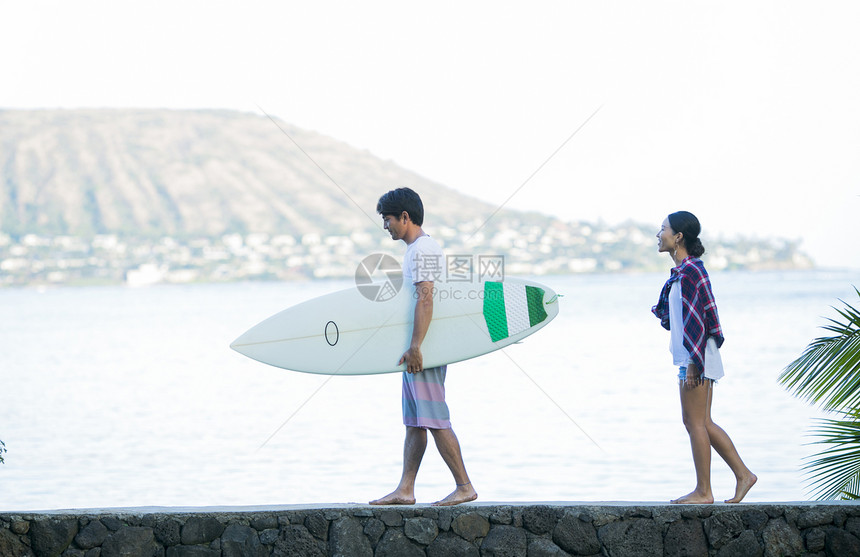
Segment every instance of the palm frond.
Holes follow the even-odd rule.
[[[811,488],[819,499],[857,499],[860,492],[860,417],[856,411],[845,414],[845,419],[840,420],[826,419],[817,420],[822,424],[812,433],[820,439],[812,443],[829,446],[815,455],[807,457],[808,463],[803,466]]]
[[[835,335],[817,338],[809,344],[801,356],[786,367],[778,380],[797,396],[813,404],[819,404],[826,410],[837,410],[857,407],[860,403],[860,311],[840,299],[845,306],[843,309],[834,308],[845,322],[829,319],[830,324],[822,327]],[[860,291],[855,286],[855,291],[860,298]]]

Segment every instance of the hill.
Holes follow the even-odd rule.
[[[258,115],[222,111],[113,110],[0,111],[0,167],[3,171],[0,192],[0,230],[9,234],[38,233],[83,236],[106,233],[185,236],[215,236],[227,233],[337,233],[379,226],[374,204],[381,193],[399,185],[410,185],[433,203],[428,212],[444,224],[454,224],[467,206],[472,213],[490,214],[492,207],[334,139]]]

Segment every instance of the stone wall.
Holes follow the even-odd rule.
[[[0,513],[0,557],[36,556],[101,557],[220,557],[317,556],[548,556],[552,555],[667,556],[860,555],[860,503],[802,503],[680,506],[641,504],[555,504],[472,504],[446,508],[424,506],[380,507],[349,505],[224,509],[147,509]]]

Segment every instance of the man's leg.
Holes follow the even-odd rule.
[[[407,426],[404,444],[404,458],[402,476],[399,484],[396,490],[382,498],[370,502],[371,505],[410,505],[415,504],[414,489],[415,480],[427,445],[427,434],[425,429]]]
[[[439,453],[451,471],[456,483],[456,489],[445,498],[432,504],[438,506],[449,506],[475,500],[478,496],[472,485],[465,468],[458,439],[452,429],[431,429]]]

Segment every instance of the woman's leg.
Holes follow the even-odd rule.
[[[707,381],[708,385],[708,396],[706,426],[711,445],[728,465],[736,477],[736,489],[734,497],[725,501],[727,503],[737,503],[741,501],[750,489],[756,483],[757,478],[743,462],[733,443],[725,431],[711,420],[711,408],[713,393],[712,381]]]
[[[689,435],[696,474],[696,488],[691,493],[670,502],[682,504],[713,504],[713,497],[710,482],[711,442],[707,426],[709,419],[710,381],[682,381],[679,386],[683,421]],[[687,374],[691,373],[693,366],[689,366]]]

